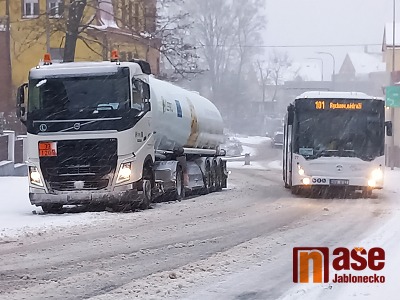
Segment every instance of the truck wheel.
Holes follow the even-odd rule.
[[[142,197],[143,197],[141,204],[140,203],[139,207],[141,210],[145,210],[149,208],[152,201],[152,188],[151,181],[149,180],[143,180],[143,193]]]
[[[59,204],[46,204],[41,206],[42,209],[45,214],[58,214],[62,213],[62,211],[63,205]]]
[[[153,189],[155,185],[154,177],[154,173],[152,164],[149,161],[144,168],[143,171],[143,184],[142,182],[143,198],[141,203],[139,206],[140,209],[144,210],[149,208],[152,202],[153,198]]]
[[[174,198],[179,201],[183,200],[185,197],[185,193],[184,178],[183,171],[182,167],[178,165],[177,167],[176,176],[176,182],[174,194]]]

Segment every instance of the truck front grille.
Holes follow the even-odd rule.
[[[44,157],[40,158],[40,165],[43,175],[45,181],[50,190],[55,191],[84,190],[97,190],[106,188],[111,180],[117,165],[117,139],[92,139],[90,140],[69,140],[57,141],[57,156],[53,157]]]
[[[98,190],[106,188],[108,186],[109,180],[107,179],[102,179],[104,180],[94,181],[83,181],[82,184],[78,181],[78,182],[74,181],[52,182],[49,183],[50,187],[52,190],[63,191],[84,190]]]

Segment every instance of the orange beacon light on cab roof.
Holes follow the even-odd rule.
[[[43,58],[44,65],[51,65],[52,63],[51,57],[50,53],[45,53],[44,56],[44,60]]]
[[[118,62],[119,60],[119,55],[118,50],[112,50],[111,53],[111,62]]]

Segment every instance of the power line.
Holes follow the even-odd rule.
[[[204,47],[202,48],[211,47],[232,48],[241,48],[239,47],[246,48],[317,48],[315,47],[322,48],[347,47],[355,47],[376,46],[382,46],[382,44],[374,43],[364,43],[360,44],[318,44],[310,45],[312,44],[296,45],[241,45],[243,46],[235,45],[209,45],[199,44],[195,46],[200,47]]]

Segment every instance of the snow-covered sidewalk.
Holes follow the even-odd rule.
[[[86,224],[95,221],[99,213],[83,213],[75,214],[53,215],[42,215],[42,210],[39,208],[30,204],[29,197],[28,179],[25,177],[0,177],[0,240],[17,235],[28,235],[49,230],[50,228],[71,226],[81,224]],[[39,213],[34,214],[33,212]]]
[[[385,283],[351,283],[347,284],[343,283],[311,284],[300,284],[296,285],[283,296],[279,300],[300,300],[304,299],[311,300],[317,300],[321,299],[328,300],[367,299],[375,300],[384,299],[398,299],[400,292],[400,288],[399,281],[400,271],[398,267],[400,264],[400,246],[399,242],[400,234],[400,169],[391,170],[387,168],[385,172],[385,181],[383,195],[388,201],[393,203],[392,210],[384,212],[386,221],[381,224],[368,238],[358,241],[354,241],[353,245],[341,245],[350,248],[355,246],[367,249],[375,247],[382,247],[385,251],[385,266],[383,270],[379,272],[379,275],[384,275],[386,279]],[[370,275],[374,272],[368,271],[357,272],[357,275]]]

